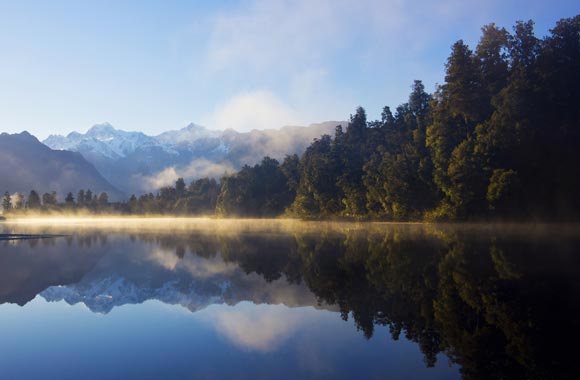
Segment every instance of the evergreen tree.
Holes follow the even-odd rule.
[[[55,191],[50,192],[52,193],[44,193],[42,197],[42,202],[45,207],[56,206],[58,202],[57,201],[57,195]]]
[[[108,194],[106,192],[102,192],[99,194],[98,201],[98,206],[102,208],[108,206],[109,202]]]
[[[483,88],[481,95],[481,104],[484,109],[484,118],[488,119],[493,111],[493,98],[506,86],[509,74],[508,47],[509,33],[503,28],[499,28],[493,23],[482,27],[482,35],[476,49],[475,56],[481,76],[481,80]]]
[[[483,102],[482,95],[482,84],[477,65],[473,53],[463,41],[459,40],[453,45],[451,54],[446,64],[446,70],[445,83],[443,86],[443,95],[448,105],[449,111],[453,117],[459,117],[463,119],[465,127],[467,127],[466,133],[470,132],[469,128],[482,120],[482,111],[481,106]]]
[[[343,195],[342,201],[342,213],[347,216],[363,216],[366,212],[366,205],[365,192],[362,178],[364,173],[363,168],[365,162],[367,129],[367,119],[365,110],[361,107],[358,107],[355,114],[351,116],[345,135],[334,139],[335,149],[339,154],[341,162],[341,173],[336,182]]]
[[[178,178],[175,184],[176,196],[179,197],[183,196],[185,194],[186,186],[185,182],[183,178]]]
[[[432,164],[425,143],[426,128],[430,121],[430,110],[431,96],[427,94],[421,81],[415,81],[409,98],[409,102],[398,107],[396,117],[392,118],[389,114],[383,115],[383,123],[386,121],[394,125],[397,131],[397,135],[389,134],[385,135],[385,143],[378,148],[364,167],[365,172],[364,181],[366,188],[367,209],[374,215],[400,219],[421,217],[423,211],[433,206],[436,196],[432,176]],[[397,140],[397,144],[392,144],[393,137]]]
[[[127,204],[128,210],[131,214],[134,214],[142,212],[143,211],[139,209],[139,203],[135,194],[132,194]]]
[[[72,192],[69,192],[65,198],[65,204],[69,206],[75,205],[74,204],[75,200],[73,195]]]
[[[217,212],[222,215],[253,216],[278,216],[289,206],[293,199],[287,180],[277,160],[265,156],[262,161],[253,167],[245,166],[235,175],[222,178],[222,187],[217,202]]]
[[[12,209],[12,198],[9,192],[7,191],[6,191],[2,199],[2,204],[3,210],[5,213]]]
[[[335,215],[343,209],[341,204],[342,194],[341,188],[336,184],[338,176],[341,174],[341,167],[340,158],[337,152],[337,144],[333,144],[332,138],[328,135],[324,135],[319,139],[315,139],[313,143],[307,148],[300,161],[301,175],[296,197],[291,207],[291,211],[296,214],[303,217],[315,217]],[[337,138],[341,138],[341,129],[338,128]]]
[[[36,191],[32,190],[29,194],[27,203],[27,207],[30,209],[40,209],[41,207],[41,202],[40,197]]]
[[[79,206],[82,205],[84,205],[86,201],[85,196],[85,191],[82,189],[78,191],[77,198],[77,202]]]
[[[280,167],[281,170],[286,179],[287,186],[291,200],[294,200],[300,181],[300,160],[297,154],[287,155],[284,160]]]
[[[84,203],[88,205],[90,204],[95,203],[93,198],[93,194],[91,190],[89,189],[88,188],[85,192],[84,199]]]

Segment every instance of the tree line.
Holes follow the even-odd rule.
[[[95,194],[89,189],[82,189],[78,191],[76,199],[72,192],[68,192],[63,202],[58,202],[58,196],[56,191],[46,192],[41,195],[35,190],[31,190],[26,198],[24,194],[18,192],[11,194],[6,191],[2,197],[1,205],[4,213],[21,213],[29,211],[36,212],[58,212],[60,211],[83,210],[91,212],[113,211],[118,208],[118,204],[113,204],[109,202],[109,198],[107,192],[102,192],[99,194]]]
[[[176,214],[216,214],[220,216],[265,217],[288,215],[303,218],[324,218],[341,217],[361,219],[408,220],[523,219],[578,219],[580,207],[580,107],[580,15],[560,20],[545,38],[535,37],[533,21],[518,21],[510,32],[493,24],[485,25],[474,51],[460,39],[453,45],[446,63],[445,81],[430,94],[419,79],[414,82],[407,102],[393,110],[384,106],[380,120],[369,121],[363,107],[358,108],[345,128],[337,125],[334,136],[324,135],[314,140],[301,157],[288,155],[282,163],[268,156],[254,166],[246,165],[236,173],[222,177],[220,182],[209,178],[197,179],[187,186],[181,177],[174,185],[162,188],[157,194],[133,195],[128,202],[113,205],[116,211],[137,214],[165,213]]]
[[[445,219],[449,220],[494,218],[515,219],[533,218],[552,219],[576,219],[580,209],[580,109],[580,16],[560,20],[543,39],[535,37],[532,21],[516,23],[511,33],[493,24],[485,25],[475,51],[460,40],[453,45],[446,63],[445,82],[429,95],[420,80],[415,81],[408,101],[394,109],[384,108],[380,120],[368,121],[365,110],[359,107],[344,130],[338,125],[333,136],[325,135],[313,142],[299,160],[288,156],[281,165],[268,157],[254,167],[245,166],[240,172],[224,178],[216,207],[217,214],[252,216],[278,215],[284,212],[304,218],[332,217],[375,218],[399,220],[420,219]]]
[[[456,41],[447,60],[445,82],[432,94],[427,94],[421,81],[415,81],[408,102],[397,107],[394,113],[386,106],[379,121],[367,121],[365,110],[359,107],[345,130],[338,126],[334,137],[324,136],[310,145],[300,162],[300,182],[290,210],[301,217],[341,215],[355,217],[367,216],[391,219],[408,219],[545,218],[577,218],[580,210],[580,200],[577,195],[580,188],[580,27],[580,15],[573,18],[560,20],[547,37],[539,40],[534,34],[532,21],[516,23],[511,34],[493,24],[484,26],[478,45],[473,51],[462,41]]]

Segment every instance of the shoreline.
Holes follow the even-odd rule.
[[[0,234],[0,241],[19,240],[41,239],[49,238],[53,238],[66,236],[66,235],[44,234]]]
[[[401,221],[334,219],[321,219],[315,220],[286,217],[266,218],[233,218],[213,216],[187,216],[151,215],[147,216],[127,215],[114,215],[26,215],[0,220],[0,226],[35,225],[44,225],[50,223],[59,227],[72,226],[86,227],[91,226],[100,228],[115,224],[117,228],[122,226],[133,227],[140,225],[147,228],[163,226],[167,228],[175,228],[175,223],[179,223],[179,229],[198,228],[204,226],[204,228],[230,228],[250,225],[257,229],[273,227],[293,226],[302,226],[308,228],[315,226],[342,226],[346,228],[358,228],[388,226],[407,226],[443,228],[478,229],[484,228],[521,229],[539,229],[573,231],[580,236],[580,222],[552,221],[540,221],[536,220],[524,221]],[[5,235],[0,234],[6,240]]]

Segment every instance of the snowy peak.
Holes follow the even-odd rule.
[[[216,138],[220,136],[220,132],[218,131],[209,130],[202,126],[191,123],[189,125],[179,130],[168,131],[156,136],[157,141],[163,144],[166,144],[170,146],[177,145],[190,144],[200,139],[212,138]]]
[[[207,176],[212,177],[219,177],[226,171],[231,172],[239,169],[244,165],[254,165],[266,156],[282,161],[287,154],[302,154],[314,139],[324,134],[333,134],[337,124],[347,125],[346,123],[333,121],[311,125],[307,127],[289,126],[276,129],[259,130],[255,129],[250,132],[240,132],[230,129],[223,131],[209,129],[192,123],[181,129],[168,131],[156,136],[149,136],[139,132],[128,132],[116,129],[108,123],[99,124],[92,127],[84,134],[74,132],[65,137],[61,136],[51,136],[43,142],[52,149],[67,150],[80,153],[100,171],[110,183],[129,194],[133,193],[140,194],[156,191],[159,187],[171,184],[179,177],[183,177],[186,181]]]
[[[101,155],[107,158],[116,159],[124,157],[143,147],[156,145],[155,139],[140,132],[128,132],[116,129],[110,123],[103,123],[92,126],[85,134],[74,132],[69,133],[66,137],[59,135],[50,135],[43,143],[54,149],[75,151],[84,153]]]
[[[129,304],[139,304],[149,300],[157,300],[166,304],[183,306],[192,312],[198,311],[214,303],[225,303],[223,295],[228,283],[200,286],[194,281],[182,281],[176,279],[157,286],[145,286],[136,284],[118,275],[113,275],[88,283],[82,283],[66,286],[51,286],[39,294],[49,302],[64,301],[71,305],[83,302],[93,313],[108,314],[113,308]]]
[[[42,142],[53,149],[77,151],[84,154],[100,156],[115,160],[126,157],[141,149],[155,147],[174,155],[176,149],[195,145],[198,140],[217,139],[220,135],[220,131],[212,131],[202,126],[191,123],[183,129],[165,132],[157,136],[148,136],[141,132],[129,132],[115,129],[110,123],[95,124],[84,134],[72,132],[65,137],[60,135],[51,135]]]
[[[296,139],[303,140],[301,145],[310,143],[312,139],[326,133],[332,132],[337,122],[328,122],[319,124],[313,124],[308,127],[284,127],[280,129],[254,130],[244,133],[239,132],[229,129],[224,131],[214,130],[192,123],[181,129],[168,131],[155,136],[148,136],[141,132],[129,132],[116,129],[109,123],[95,124],[84,134],[72,132],[65,137],[60,135],[51,135],[42,142],[53,149],[75,151],[81,153],[89,158],[101,156],[108,159],[117,160],[128,156],[141,149],[157,148],[166,153],[174,155],[181,151],[190,151],[199,156],[211,155],[217,153],[226,154],[231,150],[229,146],[237,140],[285,140],[272,142],[283,144]],[[285,153],[295,153],[289,151]]]
[[[89,129],[86,134],[88,136],[111,135],[114,135],[115,133],[122,132],[117,130],[109,123],[102,123],[100,124],[96,124]]]

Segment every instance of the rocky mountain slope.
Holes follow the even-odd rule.
[[[11,193],[20,192],[27,195],[31,190],[35,190],[41,194],[45,192],[56,191],[61,202],[69,191],[75,193],[80,189],[90,188],[94,193],[107,192],[110,200],[116,200],[124,198],[124,194],[112,185],[79,153],[67,151],[52,150],[27,132],[23,132],[19,134],[10,134],[4,133],[0,134],[0,189],[2,193],[6,191]]]

